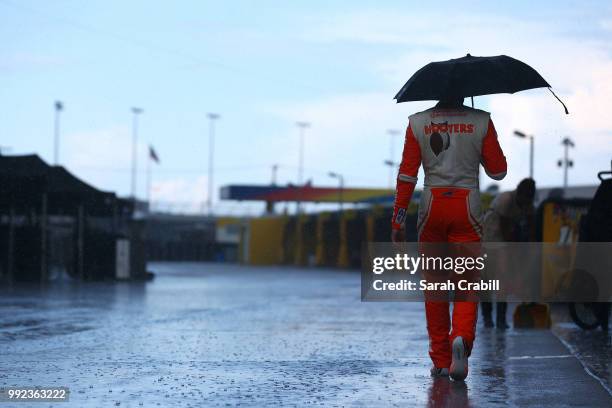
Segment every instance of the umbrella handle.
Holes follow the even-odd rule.
[[[563,106],[566,114],[569,114],[569,112],[566,106],[562,100],[555,94],[551,88],[552,87],[548,87],[548,89],[553,95]]]
[[[471,107],[474,108],[474,100],[472,95],[471,98]],[[469,57],[469,54],[468,55]]]

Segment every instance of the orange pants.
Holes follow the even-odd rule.
[[[424,243],[447,242],[480,242],[479,232],[481,228],[478,222],[479,214],[473,214],[470,208],[470,199],[478,199],[477,195],[471,194],[469,189],[451,188],[433,188],[425,192],[424,202],[427,206],[420,211],[419,222],[419,242]],[[427,327],[430,343],[429,354],[435,366],[439,368],[449,368],[451,363],[451,344],[455,337],[461,336],[466,344],[468,356],[471,351],[475,336],[478,303],[474,302],[460,301],[453,302],[452,321],[449,312],[449,301],[427,301],[427,292],[425,306],[426,311]]]

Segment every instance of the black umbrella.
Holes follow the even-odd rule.
[[[569,113],[562,101],[556,96],[547,82],[538,72],[528,65],[516,59],[504,55],[487,57],[474,57],[469,54],[465,57],[430,63],[420,69],[408,80],[394,98],[399,102],[429,100],[439,100],[451,97],[469,97],[500,93],[513,93],[524,90],[543,87],[548,88],[564,107],[566,113]]]

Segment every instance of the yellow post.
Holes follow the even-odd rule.
[[[247,260],[246,252],[248,248],[248,238],[250,234],[250,222],[247,220],[241,224],[240,229],[240,236],[238,246],[238,261],[240,264],[244,264],[248,263],[248,258]]]
[[[318,214],[317,220],[316,235],[315,263],[318,267],[324,265],[325,259],[325,230],[324,232],[325,221],[329,219],[330,214],[326,212],[323,212]]]
[[[296,241],[294,263],[296,265],[303,265],[306,263],[304,257],[305,259],[305,252],[303,236],[303,224],[305,219],[305,215],[298,215],[296,219]]]
[[[338,256],[337,266],[341,268],[346,268],[350,266],[350,263],[348,249],[348,221],[355,218],[355,212],[350,210],[341,213],[340,224],[339,222],[340,231],[339,235],[340,241]]]

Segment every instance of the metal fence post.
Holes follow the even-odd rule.
[[[46,282],[47,278],[47,212],[48,198],[46,193],[43,193],[42,198],[42,204],[40,221],[41,231],[41,260],[40,258],[41,266],[41,283]]]
[[[11,284],[14,280],[14,216],[15,214],[14,207],[11,206],[9,213],[8,239],[8,247],[7,266],[8,280]]]
[[[82,204],[78,206],[77,232],[77,263],[77,272],[80,280],[84,280],[84,209]]]

